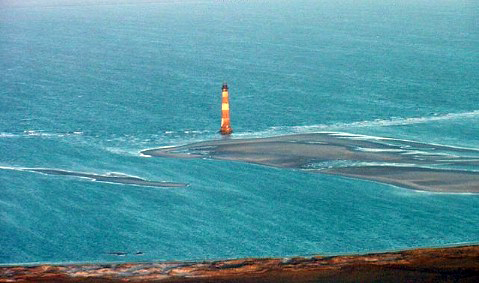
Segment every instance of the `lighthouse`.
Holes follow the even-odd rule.
[[[233,131],[231,127],[230,121],[229,102],[229,96],[227,83],[223,83],[222,90],[222,111],[221,124],[220,133],[223,135],[228,135],[232,133]]]

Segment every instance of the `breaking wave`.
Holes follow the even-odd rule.
[[[450,113],[442,115],[437,115],[422,117],[418,117],[400,118],[400,117],[388,119],[379,119],[367,121],[361,121],[349,123],[339,123],[330,125],[326,125],[320,124],[321,125],[301,126],[294,126],[290,128],[297,131],[308,130],[314,130],[318,129],[322,130],[331,129],[344,129],[353,128],[376,127],[399,126],[418,124],[434,122],[441,121],[445,121],[463,119],[467,119],[479,117],[479,110],[474,110],[476,111],[457,113]]]
[[[391,126],[403,126],[444,121],[449,121],[465,119],[471,119],[479,117],[479,110],[472,111],[456,113],[438,114],[422,117],[409,117],[405,118],[401,117],[395,117],[388,119],[381,119],[369,120],[346,123],[323,124],[300,126],[275,126],[259,132],[247,132],[234,134],[235,136],[250,137],[256,137],[271,136],[283,134],[313,133],[316,132],[339,131],[361,128],[388,127]]]
[[[0,132],[0,138],[12,138],[17,137],[17,135],[10,133]]]
[[[4,132],[0,132],[0,138],[9,138],[28,137],[32,137],[51,138],[55,138],[71,136],[79,136],[83,135],[83,132],[79,131],[65,132],[49,132],[41,130],[25,130],[22,132],[14,133]]]

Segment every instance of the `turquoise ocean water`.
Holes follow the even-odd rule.
[[[265,137],[296,133],[339,132],[479,149],[479,1],[418,0],[382,1],[299,1],[142,1],[14,1],[0,2],[0,263],[185,260],[353,253],[479,242],[479,195],[425,193],[373,182],[225,161],[155,158],[139,156],[143,149],[221,138],[217,132],[219,128],[221,84],[225,81],[229,83],[234,138]],[[103,174],[114,172],[152,180],[190,183],[188,188],[158,188],[105,183],[69,176],[54,176],[25,171],[21,168],[44,168]]]

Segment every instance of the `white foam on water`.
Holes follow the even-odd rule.
[[[405,152],[405,150],[403,149],[390,149],[376,148],[372,148],[356,147],[355,149],[359,151],[366,152]]]
[[[40,132],[32,130],[25,130],[23,133],[28,136],[40,136],[41,134]]]
[[[26,168],[11,166],[1,166],[0,164],[0,170],[9,170],[20,171],[24,171]]]
[[[165,149],[177,147],[173,145],[169,145],[171,146],[165,146],[154,148],[155,149]]]
[[[479,162],[479,159],[462,159],[458,156],[451,155],[451,156],[456,157],[457,157],[457,159],[449,160],[450,159],[444,160],[442,160],[440,159],[436,161],[440,162]]]
[[[345,138],[353,140],[392,140],[392,139],[384,137],[371,136],[369,135],[356,134],[341,132],[320,132],[323,133],[327,133],[331,136],[335,136],[339,138]]]
[[[364,167],[373,167],[371,166],[380,167],[421,167],[416,164],[412,163],[403,163],[385,162],[361,162],[361,166]],[[427,167],[422,167],[425,168]]]
[[[408,125],[441,121],[475,118],[479,116],[479,110],[475,110],[470,112],[450,113],[441,115],[437,115],[421,117],[412,117],[402,118],[400,117],[388,119],[378,119],[370,121],[361,121],[349,123],[341,123],[331,126],[334,127],[341,127],[352,128],[386,126],[397,126]]]
[[[82,131],[64,132],[50,132],[42,130],[24,130],[22,135],[17,135],[11,134],[6,136],[11,137],[17,137],[21,136],[28,137],[33,137],[52,138],[60,138],[70,136],[82,136],[84,133]],[[0,133],[0,137],[2,137],[1,135]]]
[[[0,132],[0,138],[12,138],[17,137],[19,136],[12,133]]]
[[[477,196],[478,195],[477,193],[467,192],[450,192],[432,191],[419,190],[413,189],[397,187],[404,190],[408,190],[412,193],[414,193],[417,195],[440,195],[473,195]]]
[[[404,118],[400,117],[395,117],[388,119],[380,119],[360,121],[348,123],[323,124],[295,126],[274,126],[264,130],[256,132],[251,132],[235,133],[234,136],[245,137],[267,137],[281,135],[307,133],[328,132],[332,132],[346,136],[357,136],[357,138],[368,137],[359,135],[349,134],[338,132],[336,130],[342,131],[344,130],[362,128],[367,128],[395,126],[402,126],[427,123],[433,122],[459,120],[464,119],[471,119],[479,117],[479,110],[474,110],[474,111],[455,113],[448,113],[440,115],[436,115],[420,117],[408,117]],[[387,138],[379,138],[383,140]]]
[[[105,150],[111,153],[120,155],[133,156],[137,156],[137,150],[129,150],[125,148],[111,147],[104,147],[104,151]]]
[[[418,164],[408,163],[404,163],[382,162],[367,162],[363,161],[345,160],[330,160],[332,161],[327,161],[315,163],[310,164],[302,170],[309,171],[313,171],[327,169],[342,168],[365,167],[407,167],[418,167]],[[422,168],[427,168],[426,166]]]
[[[99,176],[112,177],[129,177],[142,179],[144,178],[135,175],[131,175],[119,172],[108,172],[103,175],[99,175]]]

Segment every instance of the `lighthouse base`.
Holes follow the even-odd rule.
[[[219,132],[220,132],[220,134],[224,135],[228,135],[232,133],[233,132],[232,128],[228,127],[223,127],[225,128],[221,128]]]

